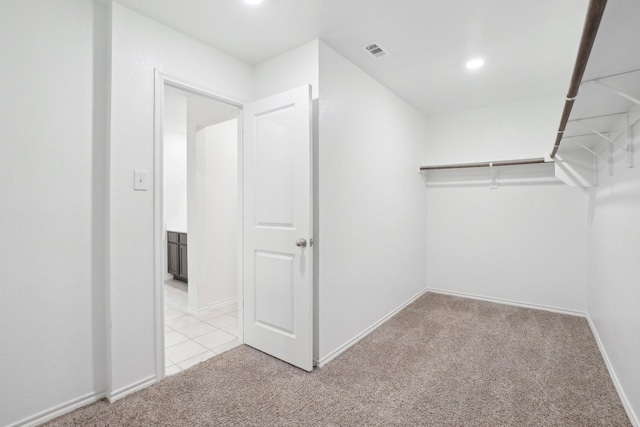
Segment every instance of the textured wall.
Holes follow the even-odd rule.
[[[426,224],[424,220],[425,192],[422,180],[416,172],[426,133],[425,118],[416,110],[326,45],[320,43],[320,77],[319,140],[316,164],[318,179],[317,185],[318,239],[317,325],[319,329],[317,358],[322,362],[385,316],[425,288]]]
[[[427,258],[427,284],[431,288],[582,312],[586,312],[586,198],[583,190],[562,185],[506,186],[492,191],[486,186],[470,188],[429,188],[426,214],[429,232]]]
[[[116,394],[124,393],[131,387],[155,374],[154,305],[154,272],[153,181],[149,180],[149,190],[145,192],[133,191],[133,169],[147,170],[151,179],[154,162],[154,72],[156,68],[180,79],[234,99],[250,100],[253,92],[252,71],[250,66],[115,3],[112,10],[112,68],[111,113],[109,226],[110,252],[110,334],[111,379],[110,391]]]
[[[2,56],[0,87],[0,182],[2,197],[0,212],[3,243],[0,247],[1,295],[0,302],[0,364],[4,367],[0,376],[0,425],[8,425],[58,406],[80,401],[104,390],[105,325],[104,320],[104,171],[106,88],[106,35],[107,11],[104,5],[84,0],[7,0],[0,3],[0,49]]]
[[[488,185],[472,187],[429,188],[426,214],[428,226],[427,285],[432,288],[583,312],[586,308],[586,192],[581,189],[552,184],[522,185],[508,187],[499,185],[498,189],[490,190]],[[444,115],[429,118],[429,133],[422,158],[423,164],[428,165],[542,157],[550,151],[562,103],[562,96],[547,96],[508,104]]]
[[[613,176],[609,175],[608,166],[603,162],[599,162],[600,168],[598,172],[599,187],[592,189],[589,204],[589,285],[588,310],[612,367],[635,414],[636,424],[640,419],[640,366],[637,362],[640,358],[640,285],[640,227],[638,223],[640,216],[640,151],[637,147],[640,142],[640,125],[636,124],[632,129],[634,151],[633,168],[626,168],[627,157],[616,147],[613,168]]]

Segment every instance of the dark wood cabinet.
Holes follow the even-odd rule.
[[[175,275],[179,275],[179,244],[170,242],[168,244],[168,272]]]
[[[185,233],[167,231],[167,238],[168,272],[174,275],[175,279],[187,282],[188,280],[187,234]]]

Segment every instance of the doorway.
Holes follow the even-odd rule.
[[[183,366],[177,360],[185,354],[172,346],[173,357],[165,348],[165,341],[179,336],[165,337],[165,332],[178,332],[189,339],[183,347],[192,347],[201,355],[222,346],[202,349],[194,344],[206,347],[204,335],[210,334],[211,318],[236,315],[237,342],[246,344],[302,369],[311,371],[313,366],[313,253],[312,178],[311,85],[306,85],[245,104],[223,98],[201,89],[179,82],[156,70],[154,183],[154,207],[156,295],[156,379],[165,377],[165,363],[179,368],[198,362],[198,354],[183,360]],[[225,222],[208,211],[207,197],[197,196],[208,190],[215,178],[205,176],[200,165],[208,161],[206,151],[210,134],[224,133],[225,125],[228,133],[235,135],[236,159],[223,162],[226,166],[235,165],[236,177],[236,230],[236,258],[218,265],[235,265],[237,294],[217,300],[206,300],[208,280],[206,275],[216,251],[207,249],[207,245],[217,240],[207,235],[207,221],[217,226]],[[164,120],[165,94],[175,90],[187,99],[187,233],[167,229],[164,205]],[[186,245],[188,267],[182,269],[173,262],[172,269],[180,277],[187,273],[186,298],[187,312],[171,326],[165,326],[164,283],[168,270],[167,243]],[[177,299],[184,308],[184,295],[176,294],[181,284],[173,283],[173,289],[167,289],[167,298]],[[191,114],[190,104],[205,104],[205,115]],[[228,243],[221,252],[226,256],[235,251]],[[199,325],[175,326],[181,322],[193,322],[197,321]],[[220,321],[216,328],[224,332]],[[212,118],[212,111],[219,113]],[[197,319],[188,320],[187,315]],[[175,367],[170,372],[179,372]]]
[[[211,95],[177,85],[165,83],[162,88],[163,95],[161,128],[162,180],[160,236],[162,243],[161,267],[163,311],[162,333],[164,356],[157,364],[165,375],[174,374],[239,345],[241,341],[239,314],[238,278],[240,241],[239,226],[239,116],[242,110],[239,106]]]

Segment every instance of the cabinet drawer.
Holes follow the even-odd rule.
[[[178,235],[179,243],[182,244],[187,244],[187,234],[185,233],[179,233]]]
[[[167,232],[167,238],[168,242],[173,243],[179,243],[179,233],[173,232]]]

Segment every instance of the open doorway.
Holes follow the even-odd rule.
[[[156,70],[155,107],[154,207],[156,294],[156,376],[158,380],[165,376],[165,364],[175,372],[216,354],[234,344],[205,343],[206,339],[214,340],[210,326],[218,330],[218,336],[236,329],[238,343],[243,343],[307,371],[313,368],[313,249],[311,87],[306,85],[248,103],[232,101],[175,80]],[[216,204],[229,207],[235,206],[236,225],[228,225],[226,232],[236,229],[235,251],[232,244],[223,245],[217,252],[227,256],[235,252],[235,258],[217,264],[235,267],[237,295],[206,298],[216,294],[205,287],[215,280],[206,278],[208,271],[219,272],[215,267],[216,251],[206,247],[222,239],[207,236],[207,223],[218,227],[226,223],[210,209],[212,198],[197,196],[215,186],[216,178],[206,176],[199,164],[213,162],[221,156],[214,150],[207,155],[209,137],[219,133],[232,133],[235,137],[236,158],[223,162],[225,166],[235,166],[236,203]],[[165,220],[164,197],[164,125],[165,93],[178,89],[175,95],[186,96],[187,148],[187,208],[186,235],[181,238],[179,230],[168,230]],[[166,292],[176,304],[167,307],[168,317],[182,319],[165,326],[164,283],[169,268],[168,243],[186,244],[187,267],[182,269],[172,264],[172,271],[187,275],[187,286],[175,282]],[[174,331],[190,340],[175,344],[174,338],[185,339],[175,334],[165,335]],[[184,308],[188,311],[179,313],[169,311],[179,305]],[[238,326],[222,325],[233,318]],[[176,326],[181,322],[192,323],[185,326]],[[196,105],[205,105],[201,111]]]
[[[239,116],[242,110],[238,105],[181,87],[164,84],[162,137],[162,268],[164,358],[162,362],[165,375],[177,373],[240,344],[238,315],[239,289],[238,284],[240,235],[239,230]]]

